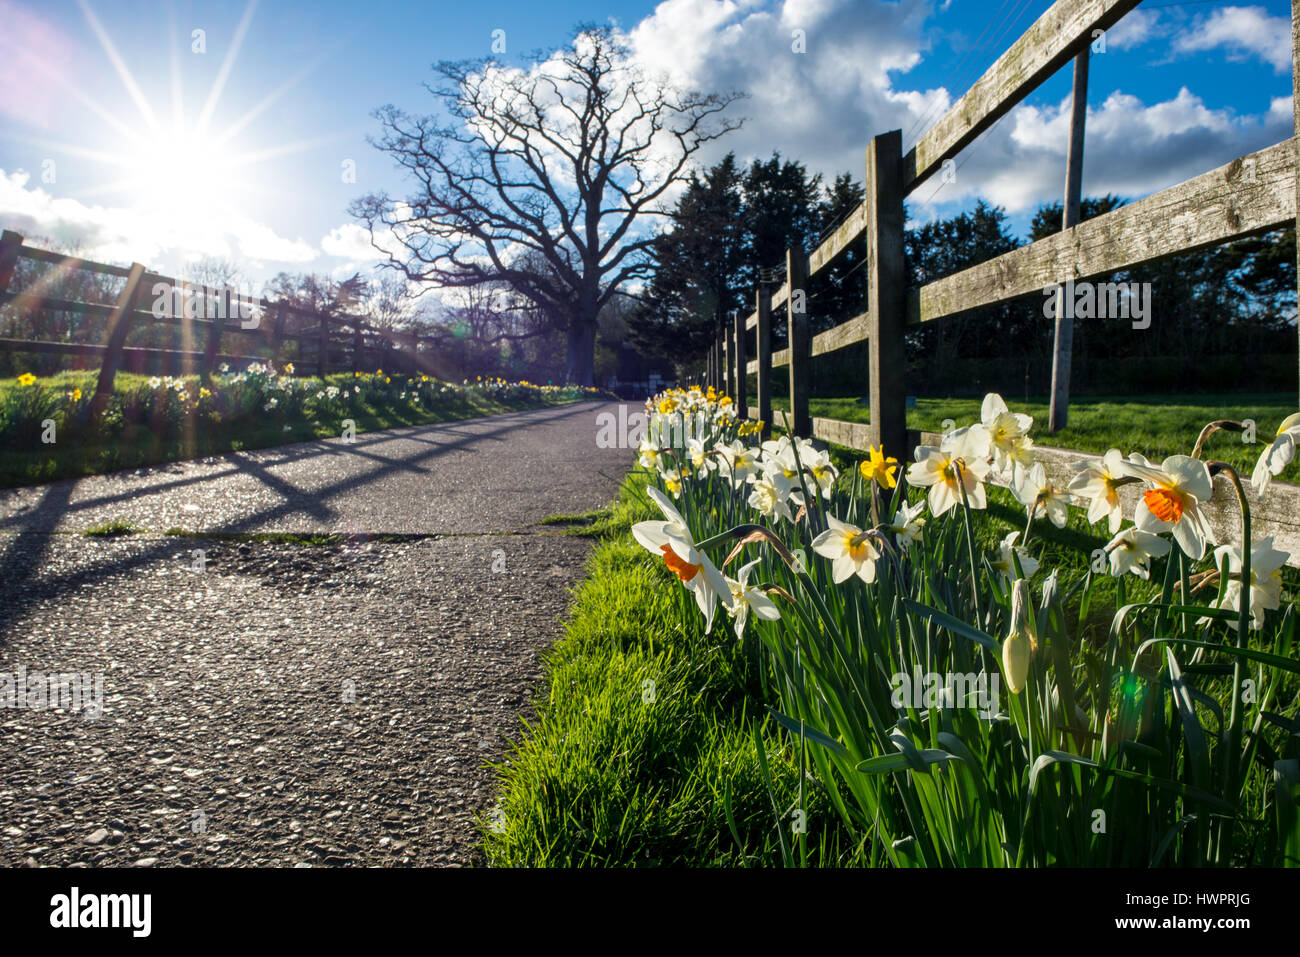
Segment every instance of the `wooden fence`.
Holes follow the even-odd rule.
[[[0,305],[10,304],[18,315],[54,311],[106,318],[103,342],[45,341],[0,337],[0,351],[97,357],[101,369],[92,408],[99,409],[112,391],[115,374],[125,364],[157,369],[160,363],[176,374],[195,373],[207,378],[219,362],[243,363],[269,360],[279,367],[285,341],[296,342],[298,371],[318,373],[371,370],[378,367],[411,372],[432,372],[432,338],[410,332],[379,328],[360,316],[322,313],[287,302],[236,295],[159,275],[136,263],[128,268],[85,260],[29,246],[18,233],[6,230],[0,237]],[[46,290],[75,269],[126,280],[113,304],[73,301],[46,295]],[[126,344],[130,333],[147,322],[179,327],[183,349],[133,347]],[[24,259],[47,264],[50,268],[24,289],[11,289],[19,261]],[[233,354],[219,352],[222,335],[244,336],[248,352]],[[202,304],[196,311],[177,307],[176,290]],[[161,296],[170,303],[167,309],[154,309]]]
[[[977,308],[1038,295],[1049,285],[1088,280],[1142,264],[1297,224],[1296,136],[1141,200],[1072,226],[1052,235],[923,286],[909,288],[904,269],[904,199],[1062,67],[1075,59],[1076,92],[1086,93],[1086,59],[1094,39],[1138,5],[1139,0],[1057,0],[904,155],[898,129],[872,138],[866,151],[865,201],[813,250],[788,249],[784,283],[773,292],[758,288],[754,311],[720,330],[706,358],[704,379],[735,397],[739,414],[773,424],[772,375],[777,367],[787,369],[791,410],[779,422],[792,431],[861,450],[876,444],[903,460],[925,437],[905,425],[905,328],[948,318]],[[810,417],[808,402],[810,359],[866,340],[870,425]],[[808,282],[857,243],[865,243],[867,311],[823,332],[809,335]],[[1270,534],[1300,565],[1300,487],[1275,482],[1254,524],[1256,537]],[[1040,457],[1055,482],[1067,479],[1072,463],[1091,457],[1083,453],[1040,448]],[[772,316],[785,310],[788,347],[772,352]],[[1227,542],[1239,534],[1229,517],[1236,507],[1210,519]],[[1293,0],[1293,55],[1300,64],[1300,1]],[[757,374],[756,408],[750,409],[746,378]],[[1216,501],[1232,498],[1225,478],[1216,479]],[[1077,111],[1071,139],[1081,137],[1082,111]],[[1298,69],[1294,97],[1300,118],[1300,73]],[[1077,193],[1078,167],[1067,175]],[[1134,496],[1125,496],[1127,514],[1131,517]],[[1081,161],[1073,148],[1069,162]]]

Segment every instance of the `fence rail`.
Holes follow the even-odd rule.
[[[1080,281],[1296,224],[1300,204],[1297,200],[1297,136],[1292,137],[1145,198],[917,288],[909,287],[903,264],[903,200],[1072,59],[1076,61],[1076,95],[1086,96],[1086,62],[1093,39],[1137,6],[1140,0],[1058,0],[1027,29],[904,156],[900,130],[874,136],[866,152],[865,200],[813,250],[788,249],[785,283],[771,291],[758,287],[753,312],[719,328],[705,363],[707,383],[731,389],[739,407],[749,408],[746,375],[757,375],[756,407],[750,416],[773,424],[771,386],[773,369],[786,369],[792,411],[779,420],[794,431],[861,450],[877,444],[896,454],[908,451],[920,436],[905,427],[904,336],[908,327],[1023,298],[1070,280]],[[867,341],[870,425],[810,417],[808,407],[810,359]],[[808,282],[854,246],[866,251],[867,311],[809,338]],[[1261,534],[1272,533],[1300,565],[1300,487],[1278,483],[1261,515]],[[770,345],[771,316],[784,309],[790,346],[773,352]],[[1049,470],[1060,471],[1064,464],[1088,458],[1087,454],[1043,448]],[[1070,137],[1081,140],[1084,110],[1076,110]],[[1082,166],[1071,151],[1069,178],[1077,182]],[[1300,0],[1293,0],[1293,39],[1300,24]],[[1297,68],[1293,97],[1300,117],[1300,72]],[[1300,65],[1300,42],[1293,40],[1293,59]],[[1218,514],[1210,520],[1223,526],[1229,518]],[[1064,355],[1068,381],[1069,350]]]
[[[0,338],[0,351],[74,355],[99,358],[100,375],[92,408],[99,408],[111,393],[116,372],[126,366],[168,363],[176,373],[196,372],[206,379],[219,362],[280,361],[285,341],[298,343],[297,361],[320,374],[368,369],[377,364],[413,372],[431,372],[434,337],[376,326],[361,316],[312,310],[288,301],[238,295],[156,273],[138,263],[125,267],[92,261],[26,245],[23,236],[7,229],[0,236],[0,306],[9,305],[20,316],[44,311],[65,312],[105,319],[104,342],[85,342]],[[83,302],[47,295],[43,290],[78,270],[126,280],[114,303]],[[183,348],[126,345],[131,332],[145,323],[179,326]],[[21,260],[43,263],[51,267],[21,290],[11,289]],[[246,336],[249,353],[221,352],[221,338],[230,335]],[[177,290],[204,303],[201,315],[189,315],[190,309],[175,309]],[[161,312],[152,306],[161,295],[169,298],[173,306]],[[299,329],[286,328],[290,317],[297,317]]]

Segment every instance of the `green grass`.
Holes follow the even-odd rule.
[[[145,530],[127,520],[121,519],[114,519],[90,527],[84,530],[82,534],[88,537],[110,538],[115,537],[128,536],[142,533]]]
[[[1068,427],[1054,434],[1047,431],[1049,407],[1045,397],[1003,396],[1013,411],[1026,413],[1034,417],[1033,438],[1037,444],[1101,454],[1114,447],[1125,453],[1138,452],[1157,462],[1172,454],[1188,454],[1204,424],[1217,419],[1255,420],[1258,443],[1270,442],[1283,418],[1299,409],[1295,394],[1272,394],[1083,396],[1071,399]],[[980,419],[981,398],[920,397],[907,412],[908,428],[940,432],[945,419],[952,419],[958,427]],[[1207,441],[1204,456],[1225,461],[1248,476],[1263,446],[1243,444],[1241,433],[1218,432]],[[811,398],[810,413],[815,416],[858,422],[869,422],[869,410],[863,397]],[[1300,481],[1300,463],[1293,463],[1280,478],[1287,481]],[[772,402],[775,408],[789,410],[788,400],[777,398]],[[901,459],[910,458],[910,450],[890,450]]]
[[[35,386],[20,386],[16,378],[0,378],[0,436],[6,451],[0,459],[0,488],[156,465],[167,462],[340,436],[344,418],[353,419],[356,433],[437,423],[570,403],[580,398],[578,394],[517,387],[502,389],[452,386],[444,393],[439,382],[425,383],[425,398],[417,404],[406,376],[390,376],[391,384],[374,381],[365,394],[347,402],[320,404],[301,397],[273,412],[265,412],[256,392],[212,385],[217,396],[198,411],[182,411],[178,402],[156,402],[149,384],[153,376],[119,373],[115,381],[115,395],[104,425],[90,426],[87,409],[95,388],[97,372],[64,372],[38,380]],[[318,379],[299,379],[304,394],[329,385],[348,389],[359,381],[349,373]],[[54,443],[44,442],[45,422],[52,419],[57,427]],[[198,378],[183,377],[190,396],[198,395]]]
[[[482,822],[486,857],[496,866],[764,866],[781,862],[773,806],[780,809],[788,835],[789,810],[797,801],[797,765],[772,720],[763,720],[762,690],[754,685],[756,645],[739,645],[720,613],[712,635],[704,636],[699,613],[683,615],[683,588],[627,534],[630,523],[657,515],[643,495],[644,475],[632,475],[624,484],[618,502],[606,511],[558,517],[550,524],[571,524],[577,518],[585,532],[598,527],[603,538],[589,560],[565,634],[545,658],[546,690],[536,704],[538,716],[498,770],[500,811]],[[853,863],[823,792],[810,782],[805,797],[811,863]],[[768,767],[765,775],[753,733],[758,721]]]

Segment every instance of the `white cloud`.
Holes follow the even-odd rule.
[[[1291,98],[1275,97],[1263,115],[1242,117],[1229,111],[1208,108],[1200,97],[1183,87],[1172,99],[1148,105],[1132,95],[1116,91],[1088,110],[1084,156],[1084,194],[1093,195],[1112,193],[1134,200],[1210,170],[1236,157],[1289,138],[1292,133]],[[941,187],[936,177],[914,194],[913,216],[923,219],[970,205],[978,197],[1003,206],[1012,214],[1028,211],[1040,203],[1061,201],[1071,107],[1069,96],[1052,107],[1022,105],[1014,110],[975,147],[958,167],[956,181]]]
[[[872,134],[901,128],[906,149],[965,91],[909,85],[909,71],[926,52],[935,24],[932,4],[917,0],[887,3],[858,0],[724,0],[669,0],[629,32],[638,56],[647,67],[668,72],[677,82],[705,90],[746,89],[752,96],[736,112],[749,117],[743,129],[722,139],[703,161],[712,162],[731,149],[743,162],[778,151],[829,177],[846,170],[861,180],[865,147]],[[1135,200],[1292,135],[1290,97],[1271,99],[1265,112],[1248,116],[1212,108],[1186,88],[1170,99],[1149,104],[1130,94],[1093,87],[1094,103],[1089,112],[1084,162],[1085,194],[1113,192]],[[1021,105],[958,157],[958,181],[942,186],[936,176],[909,197],[911,215],[923,219],[969,207],[978,197],[1003,206],[1013,215],[1061,198],[1070,106],[1068,97],[1061,104]],[[1289,64],[1290,24],[1262,16],[1256,8],[1233,8],[1206,19],[1195,36],[1214,37],[1217,45],[1251,49],[1275,63],[1283,46]],[[1107,34],[1108,57],[1172,33],[1176,23],[1160,11],[1132,11]],[[792,53],[790,32],[797,27],[806,31],[807,54]]]
[[[33,183],[29,172],[0,170],[0,223],[32,238],[47,238],[63,246],[76,248],[87,258],[120,262],[141,261],[154,268],[177,270],[186,261],[197,255],[228,257],[242,263],[302,264],[314,260],[320,253],[309,243],[280,236],[274,229],[243,214],[234,213],[221,217],[171,217],[144,210],[86,204],[70,197],[59,197]]]
[[[1108,52],[1131,49],[1144,44],[1166,32],[1158,10],[1147,10],[1140,7],[1127,13],[1116,25],[1105,31],[1106,48]]]
[[[1222,48],[1227,50],[1230,59],[1241,60],[1254,56],[1269,64],[1279,73],[1290,70],[1292,62],[1290,17],[1271,16],[1263,7],[1229,7],[1216,10],[1209,16],[1197,20],[1192,28],[1175,39],[1174,48],[1179,52],[1187,53],[1202,52]]]

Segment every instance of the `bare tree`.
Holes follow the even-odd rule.
[[[575,34],[572,44],[536,61],[530,69],[509,68],[493,61],[441,62],[435,69],[440,82],[426,87],[445,111],[446,117],[412,117],[388,105],[375,113],[385,130],[375,145],[392,156],[417,182],[416,192],[402,203],[377,193],[355,201],[351,211],[370,228],[372,243],[410,280],[461,288],[506,282],[567,333],[566,379],[591,384],[597,315],[615,294],[651,273],[646,216],[662,216],[673,185],[686,178],[692,158],[701,147],[741,125],[720,115],[741,95],[682,92],[637,70],[623,38],[608,28],[584,27]]]

